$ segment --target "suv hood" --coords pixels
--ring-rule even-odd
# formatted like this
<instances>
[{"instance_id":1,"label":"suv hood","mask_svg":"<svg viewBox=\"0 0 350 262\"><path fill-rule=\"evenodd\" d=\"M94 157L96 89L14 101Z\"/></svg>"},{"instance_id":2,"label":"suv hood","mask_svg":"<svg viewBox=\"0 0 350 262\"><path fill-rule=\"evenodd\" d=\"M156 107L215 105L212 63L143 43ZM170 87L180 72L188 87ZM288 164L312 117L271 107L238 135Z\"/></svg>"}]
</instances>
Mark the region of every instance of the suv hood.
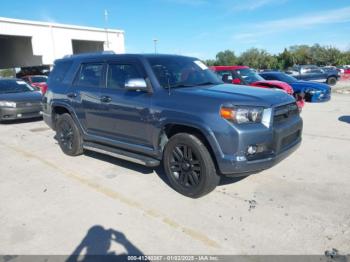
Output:
<instances>
[{"instance_id":1,"label":"suv hood","mask_svg":"<svg viewBox=\"0 0 350 262\"><path fill-rule=\"evenodd\" d=\"M40 102L42 97L40 92L36 91L30 91L28 92L14 93L0 94L0 100L4 101L17 102L24 102L28 101L35 102Z\"/></svg>"},{"instance_id":2,"label":"suv hood","mask_svg":"<svg viewBox=\"0 0 350 262\"><path fill-rule=\"evenodd\" d=\"M294 98L283 91L278 89L269 89L257 87L239 85L225 84L221 84L219 85L215 85L196 87L180 88L175 91L186 94L195 96L197 95L202 96L211 97L223 100L225 102L231 102L237 105L244 105L263 106L270 107L268 106L283 104L295 102Z\"/></svg>"}]
</instances>

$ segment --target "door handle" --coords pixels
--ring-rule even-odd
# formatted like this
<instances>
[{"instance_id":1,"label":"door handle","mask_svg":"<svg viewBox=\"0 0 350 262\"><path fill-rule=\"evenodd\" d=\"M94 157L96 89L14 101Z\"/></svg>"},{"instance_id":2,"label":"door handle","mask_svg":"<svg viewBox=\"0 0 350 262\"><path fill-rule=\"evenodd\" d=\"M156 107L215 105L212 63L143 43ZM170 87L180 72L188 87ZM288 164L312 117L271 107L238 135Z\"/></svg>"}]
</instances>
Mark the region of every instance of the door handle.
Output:
<instances>
[{"instance_id":1,"label":"door handle","mask_svg":"<svg viewBox=\"0 0 350 262\"><path fill-rule=\"evenodd\" d=\"M67 96L67 97L72 98L76 98L77 97L77 93L71 92L72 93L68 93Z\"/></svg>"},{"instance_id":2,"label":"door handle","mask_svg":"<svg viewBox=\"0 0 350 262\"><path fill-rule=\"evenodd\" d=\"M108 103L112 101L112 98L108 96L102 96L100 99L100 101L104 103Z\"/></svg>"}]
</instances>

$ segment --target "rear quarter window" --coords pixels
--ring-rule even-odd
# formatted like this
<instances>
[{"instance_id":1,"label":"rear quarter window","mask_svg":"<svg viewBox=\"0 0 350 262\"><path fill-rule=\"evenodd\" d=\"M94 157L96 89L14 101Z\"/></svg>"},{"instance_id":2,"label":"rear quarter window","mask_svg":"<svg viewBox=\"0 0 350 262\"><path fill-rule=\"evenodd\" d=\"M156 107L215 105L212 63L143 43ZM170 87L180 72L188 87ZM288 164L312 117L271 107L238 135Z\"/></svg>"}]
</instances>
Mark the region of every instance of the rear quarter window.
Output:
<instances>
[{"instance_id":1,"label":"rear quarter window","mask_svg":"<svg viewBox=\"0 0 350 262\"><path fill-rule=\"evenodd\" d=\"M50 72L49 81L48 79L49 84L54 83L52 84L62 83L69 70L73 63L72 61L59 61L54 64L54 67L51 73Z\"/></svg>"}]
</instances>

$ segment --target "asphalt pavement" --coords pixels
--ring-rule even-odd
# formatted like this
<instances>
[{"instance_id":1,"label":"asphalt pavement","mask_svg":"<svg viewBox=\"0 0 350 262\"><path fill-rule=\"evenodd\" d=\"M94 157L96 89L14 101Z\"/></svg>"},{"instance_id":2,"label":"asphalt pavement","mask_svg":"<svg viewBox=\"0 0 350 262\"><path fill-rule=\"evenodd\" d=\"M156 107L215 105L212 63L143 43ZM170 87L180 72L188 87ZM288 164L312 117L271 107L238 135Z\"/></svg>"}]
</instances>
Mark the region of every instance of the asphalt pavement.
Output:
<instances>
[{"instance_id":1,"label":"asphalt pavement","mask_svg":"<svg viewBox=\"0 0 350 262\"><path fill-rule=\"evenodd\" d=\"M306 104L302 114L304 121L303 143L296 152L275 167L255 175L239 179L224 178L218 188L207 196L194 200L178 194L168 185L161 169L155 170L92 152L76 157L70 157L63 154L54 138L54 132L47 127L43 121L21 121L0 126L0 254L75 254L84 252L88 254L306 254L323 254L334 247L342 254L350 254L350 95L334 94L331 101L326 103Z\"/></svg>"}]
</instances>

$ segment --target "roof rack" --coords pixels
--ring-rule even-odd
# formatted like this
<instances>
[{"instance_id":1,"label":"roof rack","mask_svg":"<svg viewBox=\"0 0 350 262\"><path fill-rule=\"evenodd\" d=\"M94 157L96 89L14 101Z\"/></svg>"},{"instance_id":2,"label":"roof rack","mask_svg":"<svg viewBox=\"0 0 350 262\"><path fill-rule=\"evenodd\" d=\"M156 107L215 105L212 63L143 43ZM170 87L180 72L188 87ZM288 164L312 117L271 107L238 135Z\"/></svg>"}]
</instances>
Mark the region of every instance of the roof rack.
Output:
<instances>
[{"instance_id":1,"label":"roof rack","mask_svg":"<svg viewBox=\"0 0 350 262\"><path fill-rule=\"evenodd\" d=\"M102 51L100 52L94 52L86 53L74 54L66 55L62 58L66 58L81 57L95 55L111 55L116 53L113 51Z\"/></svg>"}]
</instances>

